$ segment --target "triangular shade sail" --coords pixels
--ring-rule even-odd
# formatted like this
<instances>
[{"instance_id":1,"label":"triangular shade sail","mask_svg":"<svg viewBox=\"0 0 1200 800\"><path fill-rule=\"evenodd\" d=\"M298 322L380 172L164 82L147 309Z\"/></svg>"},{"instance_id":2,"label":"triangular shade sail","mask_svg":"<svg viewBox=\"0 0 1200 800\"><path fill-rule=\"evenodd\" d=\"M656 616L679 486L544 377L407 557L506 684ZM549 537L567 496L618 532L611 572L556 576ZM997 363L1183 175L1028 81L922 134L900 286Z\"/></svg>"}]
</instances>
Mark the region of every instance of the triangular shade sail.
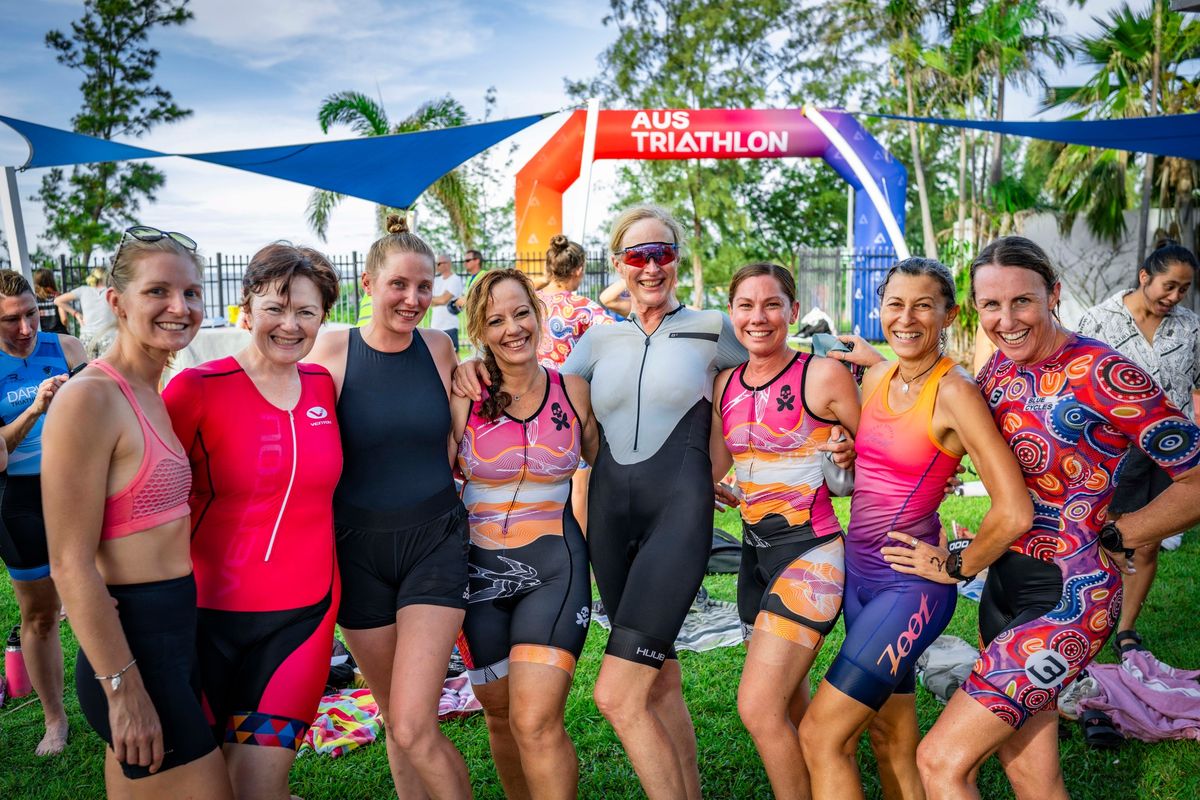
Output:
<instances>
[{"instance_id":1,"label":"triangular shade sail","mask_svg":"<svg viewBox=\"0 0 1200 800\"><path fill-rule=\"evenodd\" d=\"M398 208L408 208L429 185L470 158L502 140L543 119L544 115L531 116L438 130L276 147L194 154L166 153L143 149L1 116L0 120L16 130L28 141L32 154L22 168L60 166L95 162L130 160L175 155L239 169L333 191Z\"/></svg>"},{"instance_id":2,"label":"triangular shade sail","mask_svg":"<svg viewBox=\"0 0 1200 800\"><path fill-rule=\"evenodd\" d=\"M17 131L26 141L30 149L29 159L20 168L31 168L65 166L85 163L154 158L168 155L160 152L93 137L4 116L0 116L0 121Z\"/></svg>"},{"instance_id":3,"label":"triangular shade sail","mask_svg":"<svg viewBox=\"0 0 1200 800\"><path fill-rule=\"evenodd\" d=\"M526 117L431 131L288 146L188 155L187 157L296 182L398 208L408 208L429 185L465 161L502 140L541 120L542 114Z\"/></svg>"},{"instance_id":4,"label":"triangular shade sail","mask_svg":"<svg viewBox=\"0 0 1200 800\"><path fill-rule=\"evenodd\" d=\"M974 129L1065 143L1200 160L1200 113L1108 120L1071 120L1047 122L1019 122L976 120L964 120L880 114L867 114L871 116L955 127Z\"/></svg>"}]
</instances>

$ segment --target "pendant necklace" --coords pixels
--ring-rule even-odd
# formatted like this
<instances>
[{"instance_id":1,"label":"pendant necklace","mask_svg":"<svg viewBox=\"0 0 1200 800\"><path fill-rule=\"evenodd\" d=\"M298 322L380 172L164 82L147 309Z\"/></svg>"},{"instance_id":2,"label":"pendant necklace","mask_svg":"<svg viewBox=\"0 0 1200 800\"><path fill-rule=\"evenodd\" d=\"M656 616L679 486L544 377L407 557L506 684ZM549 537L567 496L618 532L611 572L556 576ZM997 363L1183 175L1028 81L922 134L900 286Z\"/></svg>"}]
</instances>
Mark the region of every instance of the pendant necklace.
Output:
<instances>
[{"instance_id":1,"label":"pendant necklace","mask_svg":"<svg viewBox=\"0 0 1200 800\"><path fill-rule=\"evenodd\" d=\"M932 370L941 360L940 352L937 359L928 367L920 373L910 379L905 379L899 365L897 365L897 374L901 378L902 384L902 393L908 394L910 389L910 384Z\"/></svg>"}]
</instances>

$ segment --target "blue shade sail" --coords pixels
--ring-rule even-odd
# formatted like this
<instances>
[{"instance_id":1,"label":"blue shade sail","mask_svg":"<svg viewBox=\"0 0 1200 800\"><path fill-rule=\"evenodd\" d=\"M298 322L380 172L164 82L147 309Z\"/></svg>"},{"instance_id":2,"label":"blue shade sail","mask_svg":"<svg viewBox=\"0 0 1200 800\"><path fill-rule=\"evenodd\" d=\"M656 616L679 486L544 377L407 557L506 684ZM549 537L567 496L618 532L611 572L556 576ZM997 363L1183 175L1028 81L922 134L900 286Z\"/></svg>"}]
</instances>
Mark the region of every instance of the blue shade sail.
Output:
<instances>
[{"instance_id":1,"label":"blue shade sail","mask_svg":"<svg viewBox=\"0 0 1200 800\"><path fill-rule=\"evenodd\" d=\"M96 162L105 162L162 157L169 154L76 133L0 115L0 121L17 131L26 141L30 149L30 156L21 168L57 167Z\"/></svg>"},{"instance_id":2,"label":"blue shade sail","mask_svg":"<svg viewBox=\"0 0 1200 800\"><path fill-rule=\"evenodd\" d=\"M1200 113L1108 120L1070 120L1046 122L1021 122L978 120L964 120L880 114L865 114L871 116L947 126L974 129L1065 143L1200 160Z\"/></svg>"},{"instance_id":3,"label":"blue shade sail","mask_svg":"<svg viewBox=\"0 0 1200 800\"><path fill-rule=\"evenodd\" d=\"M398 208L408 208L429 185L468 159L542 119L543 114L438 130L297 145L188 155L187 157L295 182Z\"/></svg>"},{"instance_id":4,"label":"blue shade sail","mask_svg":"<svg viewBox=\"0 0 1200 800\"><path fill-rule=\"evenodd\" d=\"M429 185L470 158L544 118L538 115L438 130L275 147L193 154L167 153L127 145L2 116L0 120L24 136L32 151L22 169L163 157L173 155L235 168L323 189L398 208L408 208Z\"/></svg>"}]
</instances>

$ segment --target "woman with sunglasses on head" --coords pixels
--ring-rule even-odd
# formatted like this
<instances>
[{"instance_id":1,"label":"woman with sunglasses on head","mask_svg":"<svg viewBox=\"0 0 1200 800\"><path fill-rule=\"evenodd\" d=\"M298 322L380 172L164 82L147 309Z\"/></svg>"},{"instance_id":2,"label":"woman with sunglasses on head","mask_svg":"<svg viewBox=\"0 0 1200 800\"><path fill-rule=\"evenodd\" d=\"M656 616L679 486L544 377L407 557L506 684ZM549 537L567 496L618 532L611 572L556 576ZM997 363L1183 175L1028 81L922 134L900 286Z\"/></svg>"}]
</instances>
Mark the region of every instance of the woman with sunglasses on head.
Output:
<instances>
[{"instance_id":1,"label":"woman with sunglasses on head","mask_svg":"<svg viewBox=\"0 0 1200 800\"><path fill-rule=\"evenodd\" d=\"M892 265L879 289L882 332L898 361L877 363L864 375L862 413L856 439L855 482L845 548L845 639L799 728L814 798L862 797L856 752L861 733L869 731L885 798L919 798L924 796L915 756L919 739L915 697L916 660L944 629L954 612L957 594L951 578L941 582L893 570L889 556L896 530L904 541L939 545L942 526L937 510L963 456L969 454L993 501L979 528L981 539L1012 538L1027 529L1033 514L1017 462L992 422L986 403L968 374L943 353L943 336L959 312L950 269L930 258L909 258Z\"/></svg>"},{"instance_id":2,"label":"woman with sunglasses on head","mask_svg":"<svg viewBox=\"0 0 1200 800\"><path fill-rule=\"evenodd\" d=\"M1103 341L1146 370L1178 409L1195 422L1192 392L1200 387L1200 317L1182 305L1200 270L1195 254L1171 240L1164 240L1147 258L1137 272L1137 287L1122 290L1085 312L1077 327L1079 335ZM1141 452L1132 449L1120 469L1108 516L1116 521L1124 514L1140 510L1172 484L1171 477ZM1112 643L1119 652L1141 648L1142 639L1135 629L1136 621L1156 575L1159 547L1157 543L1137 549L1135 557L1136 571L1123 576L1123 597L1121 614Z\"/></svg>"},{"instance_id":3,"label":"woman with sunglasses on head","mask_svg":"<svg viewBox=\"0 0 1200 800\"><path fill-rule=\"evenodd\" d=\"M893 534L899 541L889 554L897 570L944 582L966 580L987 566L988 575L979 610L982 651L973 671L921 743L917 757L926 794L930 798L978 797L974 776L985 759L996 752L1018 797L1067 798L1058 758L1056 699L1100 650L1116 623L1121 600L1121 566L1133 548L1152 544L1199 521L1200 429L1173 406L1148 373L1106 345L1062 329L1055 315L1061 289L1054 269L1042 249L1023 237L1011 236L992 241L971 264L972 293L984 330L999 349L977 379L995 422L1018 459L1033 505L1033 527L1012 537L982 532L963 549L955 552ZM1172 476L1174 483L1150 504L1114 523L1106 517L1119 464L1135 446Z\"/></svg>"},{"instance_id":4,"label":"woman with sunglasses on head","mask_svg":"<svg viewBox=\"0 0 1200 800\"><path fill-rule=\"evenodd\" d=\"M113 261L108 299L119 326L113 346L58 392L44 434L44 503L52 569L80 644L76 668L76 691L85 718L107 743L105 778L109 797L231 797L227 774L210 732L201 699L196 660L196 590L190 558L189 492L192 474L157 388L171 355L191 343L203 318L200 265L191 238L142 225L128 230Z\"/></svg>"},{"instance_id":5,"label":"woman with sunglasses on head","mask_svg":"<svg viewBox=\"0 0 1200 800\"><path fill-rule=\"evenodd\" d=\"M335 559L332 501L342 462L333 380L325 368L300 362L314 346L322 322L338 296L339 278L324 256L314 250L277 242L255 253L243 276L242 318L248 321L252 340L240 353L180 372L163 392L175 431L192 462L192 551L199 605L198 654L202 686L236 797L287 800L289 769L313 719L329 674L329 657L340 590Z\"/></svg>"},{"instance_id":6,"label":"woman with sunglasses on head","mask_svg":"<svg viewBox=\"0 0 1200 800\"><path fill-rule=\"evenodd\" d=\"M7 469L0 478L0 555L10 574L20 613L22 652L31 683L42 703L46 732L36 747L37 755L51 755L63 751L69 728L63 704L63 658L59 634L60 599L51 577L42 499L42 436L46 413L71 370L86 361L81 342L68 335L39 331L38 303L33 289L20 273L0 269L0 374L6 376L0 386L0 432L8 458Z\"/></svg>"},{"instance_id":7,"label":"woman with sunglasses on head","mask_svg":"<svg viewBox=\"0 0 1200 800\"><path fill-rule=\"evenodd\" d=\"M714 480L720 481L734 465L740 498L718 483L718 496L740 507L743 524L742 558L738 581L738 607L749 645L738 693L738 714L753 737L777 799L809 797L809 780L796 728L809 702L808 671L841 610L844 566L842 532L833 510L823 472L824 453L817 448L840 435L843 427L853 435L859 420L859 393L850 372L841 364L790 349L787 335L799 312L792 273L771 263L746 264L733 277L729 291L730 318L739 340L749 352L749 361L719 374L715 381L710 449Z\"/></svg>"},{"instance_id":8,"label":"woman with sunglasses on head","mask_svg":"<svg viewBox=\"0 0 1200 800\"><path fill-rule=\"evenodd\" d=\"M570 509L570 485L583 452L594 454L597 434L591 415L587 382L578 376L564 375L537 363L543 313L529 277L519 270L495 270L482 274L466 300L467 330L494 381L480 403L456 396L451 401L455 438L459 441L458 464L464 479L462 496L471 520L470 593L460 646L475 693L484 707L493 757L507 797L566 798L576 796L579 765L562 717L576 662L583 649L589 624L591 595L585 541Z\"/></svg>"},{"instance_id":9,"label":"woman with sunglasses on head","mask_svg":"<svg viewBox=\"0 0 1200 800\"><path fill-rule=\"evenodd\" d=\"M435 270L435 252L395 214L386 221L387 234L371 245L362 284L373 300L373 316L365 327L321 335L310 358L330 371L338 394L337 407L344 461L333 503L337 557L343 587L338 623L384 715L391 775L399 797L466 798L471 792L464 760L438 726L437 710L447 665L466 609L468 534L467 515L455 488L450 466L454 451L448 393L450 377L458 359L446 333L418 327L431 302Z\"/></svg>"}]
</instances>

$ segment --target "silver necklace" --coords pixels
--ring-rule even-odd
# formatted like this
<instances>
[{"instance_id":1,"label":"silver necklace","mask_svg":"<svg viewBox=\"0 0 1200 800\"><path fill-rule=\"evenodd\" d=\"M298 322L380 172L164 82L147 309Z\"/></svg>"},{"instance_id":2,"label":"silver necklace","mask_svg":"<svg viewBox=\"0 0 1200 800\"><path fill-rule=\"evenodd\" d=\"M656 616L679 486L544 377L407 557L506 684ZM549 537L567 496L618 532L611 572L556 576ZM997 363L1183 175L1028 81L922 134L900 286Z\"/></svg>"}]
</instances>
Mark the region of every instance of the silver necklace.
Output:
<instances>
[{"instance_id":1,"label":"silver necklace","mask_svg":"<svg viewBox=\"0 0 1200 800\"><path fill-rule=\"evenodd\" d=\"M938 358L932 364L920 373L910 379L905 379L899 365L897 365L897 373L901 379L902 383L902 392L908 394L910 389L910 384L932 370L940 362L942 357L939 351Z\"/></svg>"}]
</instances>

